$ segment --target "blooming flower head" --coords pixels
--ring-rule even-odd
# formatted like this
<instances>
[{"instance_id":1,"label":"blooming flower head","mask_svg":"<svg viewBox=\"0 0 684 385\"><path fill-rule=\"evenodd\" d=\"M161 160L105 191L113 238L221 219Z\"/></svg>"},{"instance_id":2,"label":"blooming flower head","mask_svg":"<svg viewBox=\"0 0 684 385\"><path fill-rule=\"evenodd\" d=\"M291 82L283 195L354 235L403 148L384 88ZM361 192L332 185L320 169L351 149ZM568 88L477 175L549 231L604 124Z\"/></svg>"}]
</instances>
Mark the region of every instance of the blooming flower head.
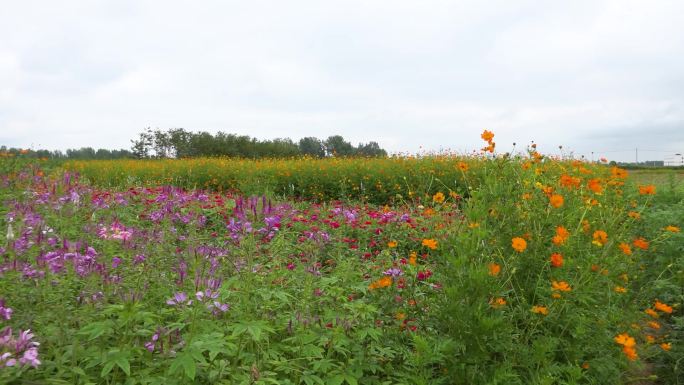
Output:
<instances>
[{"instance_id":1,"label":"blooming flower head","mask_svg":"<svg viewBox=\"0 0 684 385\"><path fill-rule=\"evenodd\" d=\"M639 187L638 185L639 194L642 195L653 195L656 193L656 189L655 185L640 185Z\"/></svg>"},{"instance_id":2,"label":"blooming flower head","mask_svg":"<svg viewBox=\"0 0 684 385\"><path fill-rule=\"evenodd\" d=\"M623 253L624 254L628 256L632 254L632 251L630 246L626 243L620 243L618 246Z\"/></svg>"},{"instance_id":3,"label":"blooming flower head","mask_svg":"<svg viewBox=\"0 0 684 385\"><path fill-rule=\"evenodd\" d=\"M389 248L396 248L397 246L397 242L395 241L389 241L387 245L388 245Z\"/></svg>"},{"instance_id":4,"label":"blooming flower head","mask_svg":"<svg viewBox=\"0 0 684 385\"><path fill-rule=\"evenodd\" d=\"M657 300L656 301L654 305L654 308L659 311L670 314L673 312L673 308L670 306Z\"/></svg>"},{"instance_id":5,"label":"blooming flower head","mask_svg":"<svg viewBox=\"0 0 684 385\"><path fill-rule=\"evenodd\" d=\"M615 166L611 168L611 177L615 179L623 179L627 178L628 174L626 170L619 168Z\"/></svg>"},{"instance_id":6,"label":"blooming flower head","mask_svg":"<svg viewBox=\"0 0 684 385\"><path fill-rule=\"evenodd\" d=\"M515 237L513 238L512 239L512 244L511 244L513 249L518 252L523 252L527 247L527 243L525 239L520 237Z\"/></svg>"},{"instance_id":7,"label":"blooming flower head","mask_svg":"<svg viewBox=\"0 0 684 385\"><path fill-rule=\"evenodd\" d=\"M5 306L5 302L4 299L0 299L0 318L2 318L6 320L10 320L11 318L11 314L13 313L13 309L10 308Z\"/></svg>"},{"instance_id":8,"label":"blooming flower head","mask_svg":"<svg viewBox=\"0 0 684 385\"><path fill-rule=\"evenodd\" d=\"M423 239L422 244L423 246L428 247L428 248L433 250L437 249L438 245L438 241L434 239Z\"/></svg>"},{"instance_id":9,"label":"blooming flower head","mask_svg":"<svg viewBox=\"0 0 684 385\"><path fill-rule=\"evenodd\" d=\"M564 260L563 256L559 253L553 253L550 258L550 261L552 266L558 268L563 266Z\"/></svg>"},{"instance_id":10,"label":"blooming flower head","mask_svg":"<svg viewBox=\"0 0 684 385\"><path fill-rule=\"evenodd\" d=\"M432 198L434 203L443 203L445 200L445 195L441 192L436 192L438 193L434 194Z\"/></svg>"},{"instance_id":11,"label":"blooming flower head","mask_svg":"<svg viewBox=\"0 0 684 385\"><path fill-rule=\"evenodd\" d=\"M637 248L644 250L647 250L649 246L649 242L644 239L643 237L638 237L640 238L637 238L633 241L633 245Z\"/></svg>"},{"instance_id":12,"label":"blooming flower head","mask_svg":"<svg viewBox=\"0 0 684 385\"><path fill-rule=\"evenodd\" d=\"M556 229L556 234L553 238L553 240L552 240L554 244L559 246L564 244L569 237L570 235L569 231L563 226L558 226Z\"/></svg>"},{"instance_id":13,"label":"blooming flower head","mask_svg":"<svg viewBox=\"0 0 684 385\"><path fill-rule=\"evenodd\" d=\"M614 291L617 293L626 293L627 291L627 289L625 287L621 286L617 285L619 286L615 286Z\"/></svg>"},{"instance_id":14,"label":"blooming flower head","mask_svg":"<svg viewBox=\"0 0 684 385\"><path fill-rule=\"evenodd\" d=\"M654 310L650 308L647 308L644 312L654 318L658 318L659 316L659 314Z\"/></svg>"},{"instance_id":15,"label":"blooming flower head","mask_svg":"<svg viewBox=\"0 0 684 385\"><path fill-rule=\"evenodd\" d=\"M174 294L174 297L166 301L167 304L171 306L179 305L183 305L185 304L190 305L192 304L192 300L188 300L188 295L184 292L179 292Z\"/></svg>"},{"instance_id":16,"label":"blooming flower head","mask_svg":"<svg viewBox=\"0 0 684 385\"><path fill-rule=\"evenodd\" d=\"M601 194L603 191L603 187L600 179L591 179L587 182L587 186L589 190L596 194Z\"/></svg>"},{"instance_id":17,"label":"blooming flower head","mask_svg":"<svg viewBox=\"0 0 684 385\"><path fill-rule=\"evenodd\" d=\"M394 267L383 272L384 275L393 277L397 277L403 275L403 271L400 268Z\"/></svg>"},{"instance_id":18,"label":"blooming flower head","mask_svg":"<svg viewBox=\"0 0 684 385\"><path fill-rule=\"evenodd\" d=\"M536 305L532 307L531 311L536 314L548 315L548 311L547 307L543 306L538 306Z\"/></svg>"},{"instance_id":19,"label":"blooming flower head","mask_svg":"<svg viewBox=\"0 0 684 385\"><path fill-rule=\"evenodd\" d=\"M498 308L506 305L507 303L505 299L501 297L496 297L498 298L493 299L490 301L490 305L494 308Z\"/></svg>"},{"instance_id":20,"label":"blooming flower head","mask_svg":"<svg viewBox=\"0 0 684 385\"><path fill-rule=\"evenodd\" d=\"M392 278L388 276L384 276L386 277L381 278L378 280L373 282L368 286L369 290L372 290L380 288L384 288L392 285Z\"/></svg>"},{"instance_id":21,"label":"blooming flower head","mask_svg":"<svg viewBox=\"0 0 684 385\"><path fill-rule=\"evenodd\" d=\"M420 271L418 272L416 277L419 281L423 281L431 277L432 275L432 271L428 270L423 270L425 271Z\"/></svg>"},{"instance_id":22,"label":"blooming flower head","mask_svg":"<svg viewBox=\"0 0 684 385\"><path fill-rule=\"evenodd\" d=\"M568 283L564 281L554 281L556 280L552 281L552 290L555 291L568 292L572 290L572 289Z\"/></svg>"},{"instance_id":23,"label":"blooming flower head","mask_svg":"<svg viewBox=\"0 0 684 385\"><path fill-rule=\"evenodd\" d=\"M671 343L666 343L664 342L660 344L660 346L663 350L667 351L671 350Z\"/></svg>"},{"instance_id":24,"label":"blooming flower head","mask_svg":"<svg viewBox=\"0 0 684 385\"><path fill-rule=\"evenodd\" d=\"M416 266L417 262L417 254L414 250L410 255L409 258L408 263L413 266Z\"/></svg>"},{"instance_id":25,"label":"blooming flower head","mask_svg":"<svg viewBox=\"0 0 684 385\"><path fill-rule=\"evenodd\" d=\"M614 337L614 341L619 344L623 346L625 346L632 347L636 345L636 343L633 337L629 336L630 335L626 333L622 333Z\"/></svg>"},{"instance_id":26,"label":"blooming flower head","mask_svg":"<svg viewBox=\"0 0 684 385\"><path fill-rule=\"evenodd\" d=\"M634 346L623 346L622 350L625 355L629 360L634 361L638 359L638 355Z\"/></svg>"},{"instance_id":27,"label":"blooming flower head","mask_svg":"<svg viewBox=\"0 0 684 385\"><path fill-rule=\"evenodd\" d=\"M670 225L664 228L665 231L673 232L680 232L680 228L675 226Z\"/></svg>"},{"instance_id":28,"label":"blooming flower head","mask_svg":"<svg viewBox=\"0 0 684 385\"><path fill-rule=\"evenodd\" d=\"M493 132L486 130L485 129L481 135L481 137L482 139L488 142L490 142L493 140L494 134Z\"/></svg>"},{"instance_id":29,"label":"blooming flower head","mask_svg":"<svg viewBox=\"0 0 684 385\"><path fill-rule=\"evenodd\" d=\"M581 184L581 179L578 177L573 177L566 174L562 174L560 178L560 183L562 187L569 188L578 188Z\"/></svg>"},{"instance_id":30,"label":"blooming flower head","mask_svg":"<svg viewBox=\"0 0 684 385\"><path fill-rule=\"evenodd\" d=\"M488 265L489 275L493 276L497 276L500 272L501 268L500 265L499 265L495 263L491 263Z\"/></svg>"},{"instance_id":31,"label":"blooming flower head","mask_svg":"<svg viewBox=\"0 0 684 385\"><path fill-rule=\"evenodd\" d=\"M596 230L593 234L593 241L592 243L598 246L602 246L607 242L608 236L606 232L602 230Z\"/></svg>"},{"instance_id":32,"label":"blooming flower head","mask_svg":"<svg viewBox=\"0 0 684 385\"><path fill-rule=\"evenodd\" d=\"M562 195L556 194L554 194L550 196L549 201L550 205L555 208L559 208L563 206L564 202L564 199Z\"/></svg>"}]
</instances>

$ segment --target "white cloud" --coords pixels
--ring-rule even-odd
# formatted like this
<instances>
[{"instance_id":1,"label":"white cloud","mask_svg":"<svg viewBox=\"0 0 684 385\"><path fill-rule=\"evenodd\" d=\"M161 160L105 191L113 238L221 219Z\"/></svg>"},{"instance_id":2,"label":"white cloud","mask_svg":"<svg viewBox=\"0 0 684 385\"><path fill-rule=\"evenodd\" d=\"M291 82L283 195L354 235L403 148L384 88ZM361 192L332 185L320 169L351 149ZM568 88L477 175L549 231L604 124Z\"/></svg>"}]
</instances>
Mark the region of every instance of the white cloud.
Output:
<instances>
[{"instance_id":1,"label":"white cloud","mask_svg":"<svg viewBox=\"0 0 684 385\"><path fill-rule=\"evenodd\" d=\"M684 4L680 1L577 1L573 2L511 1L332 1L256 2L220 1L77 1L53 2L35 0L5 4L0 23L0 143L18 146L39 145L49 148L89 146L128 147L131 139L146 126L234 132L264 138L342 135L354 142L376 140L391 151L449 148L464 149L480 148L479 134L483 128L493 129L503 150L512 142L525 143L533 139L551 150L561 144L587 153L638 146L638 135L619 135L620 130L635 132L657 126L670 135L651 145L669 149L684 145L683 135L670 128L684 125L684 70L684 24Z\"/></svg>"}]
</instances>

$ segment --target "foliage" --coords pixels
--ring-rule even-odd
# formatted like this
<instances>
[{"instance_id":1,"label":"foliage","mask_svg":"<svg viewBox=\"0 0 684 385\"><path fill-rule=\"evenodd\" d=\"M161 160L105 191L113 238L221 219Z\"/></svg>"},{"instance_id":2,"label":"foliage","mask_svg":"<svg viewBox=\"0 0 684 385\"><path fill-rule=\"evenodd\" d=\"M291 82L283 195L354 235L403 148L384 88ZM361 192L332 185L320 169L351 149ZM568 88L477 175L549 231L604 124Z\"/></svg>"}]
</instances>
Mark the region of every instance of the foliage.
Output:
<instances>
[{"instance_id":1,"label":"foliage","mask_svg":"<svg viewBox=\"0 0 684 385\"><path fill-rule=\"evenodd\" d=\"M679 187L639 186L626 177L625 170L581 162L549 159L532 149L525 158L492 155L469 158L274 160L255 161L215 159L70 163L67 170L44 170L39 162L3 170L0 191L0 259L0 383L251 384L627 384L643 379L681 384L682 340L682 192ZM406 187L400 191L387 188L361 194L352 188L393 182ZM486 151L494 153L493 133L485 132ZM289 179L298 193L279 189L278 183ZM240 194L227 188L254 193L271 192L270 196ZM284 196L316 199L295 201Z\"/></svg>"}]
</instances>

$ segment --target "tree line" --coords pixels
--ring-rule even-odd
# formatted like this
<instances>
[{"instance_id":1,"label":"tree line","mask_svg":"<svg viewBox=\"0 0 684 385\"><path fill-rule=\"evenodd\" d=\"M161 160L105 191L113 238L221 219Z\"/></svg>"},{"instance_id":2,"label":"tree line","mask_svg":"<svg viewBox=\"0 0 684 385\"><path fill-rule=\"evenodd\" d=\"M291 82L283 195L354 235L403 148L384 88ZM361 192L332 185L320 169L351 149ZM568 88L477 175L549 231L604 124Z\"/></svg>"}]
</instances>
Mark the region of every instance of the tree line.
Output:
<instances>
[{"instance_id":1,"label":"tree line","mask_svg":"<svg viewBox=\"0 0 684 385\"><path fill-rule=\"evenodd\" d=\"M59 159L109 159L136 158L140 159L159 158L225 157L260 158L268 157L279 158L306 156L318 158L329 157L385 157L387 153L377 142L359 143L356 147L339 135L330 136L324 140L313 137L305 137L296 142L288 138L281 138L262 140L245 135L239 135L220 132L214 134L207 132L193 132L180 128L165 130L147 128L131 141L131 149L110 150L85 147L78 149L69 149L65 151L34 150L0 147L0 154L13 156L18 155L29 157Z\"/></svg>"}]
</instances>

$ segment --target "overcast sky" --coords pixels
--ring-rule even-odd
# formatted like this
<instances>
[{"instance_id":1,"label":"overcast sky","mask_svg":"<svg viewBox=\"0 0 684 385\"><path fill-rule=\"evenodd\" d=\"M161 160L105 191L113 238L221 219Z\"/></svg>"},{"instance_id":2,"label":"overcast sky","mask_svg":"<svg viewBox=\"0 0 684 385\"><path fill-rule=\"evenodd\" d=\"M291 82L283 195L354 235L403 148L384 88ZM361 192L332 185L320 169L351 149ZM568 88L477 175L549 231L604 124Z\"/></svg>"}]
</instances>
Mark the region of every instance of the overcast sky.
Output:
<instances>
[{"instance_id":1,"label":"overcast sky","mask_svg":"<svg viewBox=\"0 0 684 385\"><path fill-rule=\"evenodd\" d=\"M229 132L265 138L342 135L354 143L374 140L391 152L447 149L465 151L482 147L479 135L483 129L493 130L499 151L536 141L543 153L558 153L559 144L576 153L632 161L639 147L639 160L667 158L684 151L684 1L575 0L571 1L374 1L370 0L320 1L182 1L123 0L41 1L3 1L0 25L0 144L17 147L60 149L77 147L130 148L130 140L146 127Z\"/></svg>"}]
</instances>

